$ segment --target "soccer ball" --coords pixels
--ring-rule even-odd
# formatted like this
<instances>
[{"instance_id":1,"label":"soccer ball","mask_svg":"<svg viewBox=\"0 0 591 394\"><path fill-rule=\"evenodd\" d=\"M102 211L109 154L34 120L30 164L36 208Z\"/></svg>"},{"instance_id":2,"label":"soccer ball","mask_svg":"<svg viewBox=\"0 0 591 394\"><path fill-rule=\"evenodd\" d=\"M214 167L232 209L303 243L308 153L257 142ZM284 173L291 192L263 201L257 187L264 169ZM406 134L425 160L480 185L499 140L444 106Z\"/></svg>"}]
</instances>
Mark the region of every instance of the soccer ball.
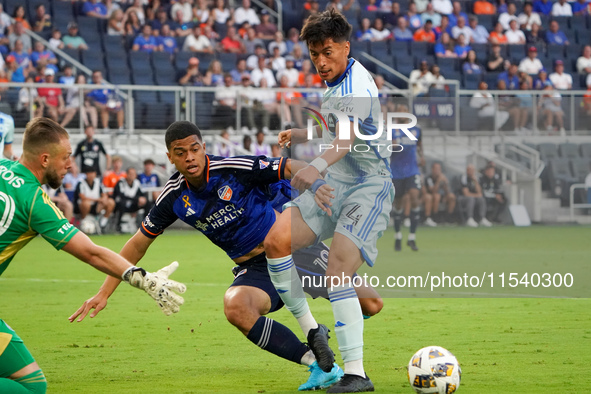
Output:
<instances>
[{"instance_id":1,"label":"soccer ball","mask_svg":"<svg viewBox=\"0 0 591 394\"><path fill-rule=\"evenodd\" d=\"M417 351L412 357L408 365L408 376L411 387L418 393L423 394L431 393L444 394L452 394L459 388L461 377L461 368L455 356L447 350L438 346L428 346Z\"/></svg>"},{"instance_id":2,"label":"soccer ball","mask_svg":"<svg viewBox=\"0 0 591 394\"><path fill-rule=\"evenodd\" d=\"M87 217L80 222L80 230L86 234L90 235L97 234L98 230L97 221L90 217Z\"/></svg>"}]
</instances>

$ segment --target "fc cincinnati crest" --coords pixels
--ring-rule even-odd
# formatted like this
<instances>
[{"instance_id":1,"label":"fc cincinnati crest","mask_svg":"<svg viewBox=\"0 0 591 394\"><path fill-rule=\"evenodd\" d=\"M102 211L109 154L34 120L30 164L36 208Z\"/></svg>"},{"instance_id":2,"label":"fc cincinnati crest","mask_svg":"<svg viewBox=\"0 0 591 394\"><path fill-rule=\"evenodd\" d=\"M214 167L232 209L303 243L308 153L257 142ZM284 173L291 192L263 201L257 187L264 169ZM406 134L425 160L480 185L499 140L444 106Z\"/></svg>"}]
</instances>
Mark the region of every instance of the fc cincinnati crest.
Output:
<instances>
[{"instance_id":1,"label":"fc cincinnati crest","mask_svg":"<svg viewBox=\"0 0 591 394\"><path fill-rule=\"evenodd\" d=\"M261 160L259 162L260 165L260 169L266 169L269 164L270 163L262 160Z\"/></svg>"},{"instance_id":2,"label":"fc cincinnati crest","mask_svg":"<svg viewBox=\"0 0 591 394\"><path fill-rule=\"evenodd\" d=\"M231 198L233 193L232 189L228 186L227 185L219 189L218 190L218 194L219 198L225 201L230 201Z\"/></svg>"}]
</instances>

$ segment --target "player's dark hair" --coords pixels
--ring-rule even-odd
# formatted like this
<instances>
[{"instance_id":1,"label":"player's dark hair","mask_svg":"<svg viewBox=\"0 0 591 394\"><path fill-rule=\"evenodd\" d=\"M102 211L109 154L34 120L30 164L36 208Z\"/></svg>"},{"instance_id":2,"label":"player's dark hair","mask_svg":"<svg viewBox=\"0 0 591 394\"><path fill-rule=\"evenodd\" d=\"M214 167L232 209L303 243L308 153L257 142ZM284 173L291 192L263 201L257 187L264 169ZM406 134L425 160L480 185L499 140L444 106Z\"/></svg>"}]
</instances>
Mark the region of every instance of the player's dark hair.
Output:
<instances>
[{"instance_id":1,"label":"player's dark hair","mask_svg":"<svg viewBox=\"0 0 591 394\"><path fill-rule=\"evenodd\" d=\"M309 45L325 42L327 39L331 39L335 42L340 43L349 40L352 30L352 25L348 23L344 15L334 8L332 8L321 13L311 15L306 21L301 31L300 38Z\"/></svg>"},{"instance_id":2,"label":"player's dark hair","mask_svg":"<svg viewBox=\"0 0 591 394\"><path fill-rule=\"evenodd\" d=\"M171 124L167 129L165 135L165 142L168 150L170 148L173 141L184 139L190 136L195 135L198 137L199 141L202 141L202 136L199 128L195 124L188 121L176 121Z\"/></svg>"},{"instance_id":3,"label":"player's dark hair","mask_svg":"<svg viewBox=\"0 0 591 394\"><path fill-rule=\"evenodd\" d=\"M43 148L47 148L51 145L60 143L62 139L69 139L69 136L66 130L54 121L48 118L40 117L36 117L27 123L23 137L23 150L28 153L35 155L39 154Z\"/></svg>"}]
</instances>

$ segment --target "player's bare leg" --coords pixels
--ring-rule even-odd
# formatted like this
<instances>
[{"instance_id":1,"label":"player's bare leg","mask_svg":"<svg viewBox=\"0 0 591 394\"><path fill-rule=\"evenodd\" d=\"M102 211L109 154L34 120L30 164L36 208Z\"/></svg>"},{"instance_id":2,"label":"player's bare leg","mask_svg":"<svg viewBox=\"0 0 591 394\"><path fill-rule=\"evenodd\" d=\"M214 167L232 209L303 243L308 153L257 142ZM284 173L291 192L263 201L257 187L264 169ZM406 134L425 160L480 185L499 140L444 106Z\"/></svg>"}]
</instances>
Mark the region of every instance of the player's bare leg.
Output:
<instances>
[{"instance_id":1,"label":"player's bare leg","mask_svg":"<svg viewBox=\"0 0 591 394\"><path fill-rule=\"evenodd\" d=\"M296 318L308 340L309 344L313 351L320 367L324 372L328 372L333 368L334 360L334 355L328 344L328 329L324 326L318 324L312 315L293 261L292 251L309 246L316 240L316 235L305 223L298 208L290 206L278 218L265 239L264 245L267 256L269 273L274 285L287 308ZM292 234L292 224L296 226Z\"/></svg>"},{"instance_id":2,"label":"player's bare leg","mask_svg":"<svg viewBox=\"0 0 591 394\"><path fill-rule=\"evenodd\" d=\"M343 379L327 391L327 393L358 392L373 391L373 385L366 375L363 366L363 315L359 300L352 282L353 276L364 261L358 247L347 236L335 231L329 254L326 275L328 282L328 292L335 319L335 330L341 354L345 364L345 375Z\"/></svg>"}]
</instances>

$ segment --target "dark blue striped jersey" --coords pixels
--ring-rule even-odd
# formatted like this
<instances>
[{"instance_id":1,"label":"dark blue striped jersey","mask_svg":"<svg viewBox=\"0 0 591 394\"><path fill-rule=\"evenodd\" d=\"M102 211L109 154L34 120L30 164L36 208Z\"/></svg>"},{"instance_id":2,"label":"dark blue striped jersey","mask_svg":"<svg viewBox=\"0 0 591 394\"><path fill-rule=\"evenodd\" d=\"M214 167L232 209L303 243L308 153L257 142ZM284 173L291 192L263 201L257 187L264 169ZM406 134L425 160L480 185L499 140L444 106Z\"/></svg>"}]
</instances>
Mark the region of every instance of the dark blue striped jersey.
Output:
<instances>
[{"instance_id":1,"label":"dark blue striped jersey","mask_svg":"<svg viewBox=\"0 0 591 394\"><path fill-rule=\"evenodd\" d=\"M269 158L262 156L243 156L227 158L206 155L206 182L202 188L197 190L187 182L183 175L178 172L171 176L153 207L144 220L140 229L148 238L154 238L159 235L178 218L204 234L215 244L225 251L230 258L234 259L246 254L262 243L266 235L275 221L275 213L269 197L268 185L283 180L286 158Z\"/></svg>"},{"instance_id":2,"label":"dark blue striped jersey","mask_svg":"<svg viewBox=\"0 0 591 394\"><path fill-rule=\"evenodd\" d=\"M417 159L417 145L421 140L422 133L420 128L415 127L408 129L417 139L417 141L412 140L405 135L400 129L393 129L392 143L402 145L403 150L399 152L393 152L390 159L391 169L393 179L402 179L411 177L420 174L420 171Z\"/></svg>"}]
</instances>

